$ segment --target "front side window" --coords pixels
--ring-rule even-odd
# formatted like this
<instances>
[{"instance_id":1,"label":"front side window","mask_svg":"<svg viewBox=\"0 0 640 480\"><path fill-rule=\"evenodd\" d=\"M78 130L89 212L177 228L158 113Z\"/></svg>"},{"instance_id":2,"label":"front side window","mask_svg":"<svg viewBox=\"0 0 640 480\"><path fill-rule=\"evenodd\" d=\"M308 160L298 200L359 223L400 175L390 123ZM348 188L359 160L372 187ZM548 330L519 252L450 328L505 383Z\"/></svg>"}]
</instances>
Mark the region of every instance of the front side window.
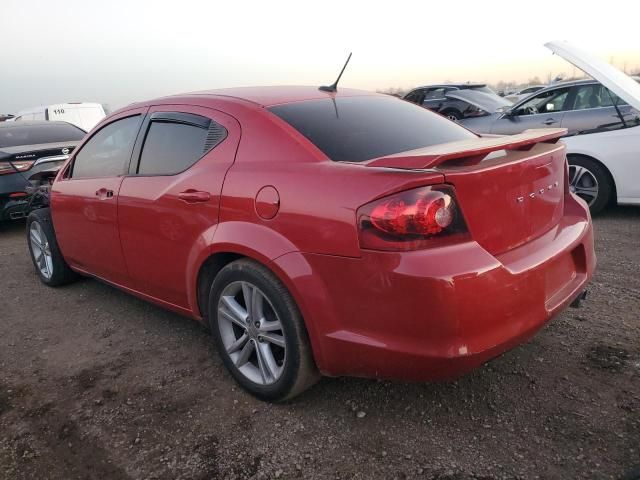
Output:
<instances>
[{"instance_id":1,"label":"front side window","mask_svg":"<svg viewBox=\"0 0 640 480\"><path fill-rule=\"evenodd\" d=\"M516 115L546 114L566 110L565 105L570 89L571 88L567 87L547 91L535 96L518 107L516 111Z\"/></svg>"},{"instance_id":2,"label":"front side window","mask_svg":"<svg viewBox=\"0 0 640 480\"><path fill-rule=\"evenodd\" d=\"M160 114L158 120L151 120L143 146L137 173L143 175L173 175L186 170L199 160L202 156L221 142L226 136L226 129L210 119L196 115L172 113L168 114ZM183 121L166 121L170 118L183 119ZM191 123L184 121L190 119Z\"/></svg>"},{"instance_id":3,"label":"front side window","mask_svg":"<svg viewBox=\"0 0 640 480\"><path fill-rule=\"evenodd\" d=\"M86 178L109 177L121 175L125 172L130 159L132 149L141 121L140 114L115 121L102 128L94 135L89 140L75 156L71 178Z\"/></svg>"},{"instance_id":4,"label":"front side window","mask_svg":"<svg viewBox=\"0 0 640 480\"><path fill-rule=\"evenodd\" d=\"M270 111L292 126L317 147L331 160L358 162L424 147L450 142L476 138L475 134L435 113L411 103L386 96L339 97L283 104L270 107Z\"/></svg>"}]
</instances>

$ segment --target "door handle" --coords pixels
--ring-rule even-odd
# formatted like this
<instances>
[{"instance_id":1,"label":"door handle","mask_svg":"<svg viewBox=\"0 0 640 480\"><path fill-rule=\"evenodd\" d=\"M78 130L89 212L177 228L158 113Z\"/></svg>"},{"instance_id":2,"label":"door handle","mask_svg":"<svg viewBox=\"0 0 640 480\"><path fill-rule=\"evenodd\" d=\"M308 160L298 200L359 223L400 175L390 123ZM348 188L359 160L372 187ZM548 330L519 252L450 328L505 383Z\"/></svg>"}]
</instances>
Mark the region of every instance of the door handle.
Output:
<instances>
[{"instance_id":1,"label":"door handle","mask_svg":"<svg viewBox=\"0 0 640 480\"><path fill-rule=\"evenodd\" d=\"M558 123L555 119L551 118L550 118L542 122L546 125L551 125L557 123Z\"/></svg>"},{"instance_id":2,"label":"door handle","mask_svg":"<svg viewBox=\"0 0 640 480\"><path fill-rule=\"evenodd\" d=\"M95 192L95 195L100 199L105 199L112 198L114 193L113 190L110 190L105 188L101 188Z\"/></svg>"},{"instance_id":3,"label":"door handle","mask_svg":"<svg viewBox=\"0 0 640 480\"><path fill-rule=\"evenodd\" d=\"M209 192L202 191L198 191L191 189L178 193L178 198L188 203L206 202L210 200L211 196Z\"/></svg>"}]
</instances>

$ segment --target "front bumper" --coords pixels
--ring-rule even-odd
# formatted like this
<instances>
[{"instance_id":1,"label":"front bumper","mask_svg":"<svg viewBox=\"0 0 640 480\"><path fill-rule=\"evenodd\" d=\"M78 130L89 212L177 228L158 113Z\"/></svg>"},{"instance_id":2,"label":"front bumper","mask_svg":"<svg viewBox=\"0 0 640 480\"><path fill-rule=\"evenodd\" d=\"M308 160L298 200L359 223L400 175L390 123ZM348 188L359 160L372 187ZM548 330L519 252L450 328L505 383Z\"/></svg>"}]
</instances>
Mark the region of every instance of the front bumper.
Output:
<instances>
[{"instance_id":1,"label":"front bumper","mask_svg":"<svg viewBox=\"0 0 640 480\"><path fill-rule=\"evenodd\" d=\"M419 381L455 378L529 338L554 316L565 308L583 291L595 268L592 225L587 208L581 203L569 198L562 221L545 235L505 254L494 257L473 241L446 247L412 252L364 252L360 259L310 254L288 254L275 261L279 269L296 271L291 285L306 321L318 365L323 374L392 378Z\"/></svg>"}]
</instances>

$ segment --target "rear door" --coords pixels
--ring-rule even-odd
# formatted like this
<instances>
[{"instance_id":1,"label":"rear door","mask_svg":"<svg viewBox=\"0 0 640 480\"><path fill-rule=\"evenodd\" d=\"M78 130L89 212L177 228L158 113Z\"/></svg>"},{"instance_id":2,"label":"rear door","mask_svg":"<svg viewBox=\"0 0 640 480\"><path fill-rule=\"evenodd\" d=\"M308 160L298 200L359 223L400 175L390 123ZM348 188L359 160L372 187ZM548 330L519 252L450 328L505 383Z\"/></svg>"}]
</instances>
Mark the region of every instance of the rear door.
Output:
<instances>
[{"instance_id":1,"label":"rear door","mask_svg":"<svg viewBox=\"0 0 640 480\"><path fill-rule=\"evenodd\" d=\"M568 104L570 87L562 87L543 92L530 98L512 109L511 115L504 115L493 124L491 134L517 134L527 129L551 127L560 127Z\"/></svg>"},{"instance_id":2,"label":"rear door","mask_svg":"<svg viewBox=\"0 0 640 480\"><path fill-rule=\"evenodd\" d=\"M217 110L188 105L164 105L151 108L135 148L130 173L123 181L118 198L118 220L123 249L129 271L138 291L179 307L187 308L189 304L187 288L195 255L211 238L218 221L220 196L225 174L234 161L240 137L240 126L235 119Z\"/></svg>"},{"instance_id":3,"label":"rear door","mask_svg":"<svg viewBox=\"0 0 640 480\"><path fill-rule=\"evenodd\" d=\"M67 261L75 267L114 283L126 286L130 283L121 248L117 224L117 196L123 179L128 170L132 151L146 108L138 108L121 113L102 126L74 152L72 160L59 176L52 188L51 203L53 220L58 242Z\"/></svg>"}]
</instances>

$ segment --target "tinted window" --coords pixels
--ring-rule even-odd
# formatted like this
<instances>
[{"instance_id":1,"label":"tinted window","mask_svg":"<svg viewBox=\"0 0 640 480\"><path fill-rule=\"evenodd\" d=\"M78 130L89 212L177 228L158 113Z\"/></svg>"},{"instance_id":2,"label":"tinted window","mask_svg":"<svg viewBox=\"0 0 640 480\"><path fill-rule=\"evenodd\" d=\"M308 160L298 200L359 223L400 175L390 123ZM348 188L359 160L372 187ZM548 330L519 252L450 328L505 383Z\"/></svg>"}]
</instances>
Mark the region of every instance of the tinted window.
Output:
<instances>
[{"instance_id":1,"label":"tinted window","mask_svg":"<svg viewBox=\"0 0 640 480\"><path fill-rule=\"evenodd\" d=\"M295 128L334 161L362 161L410 150L453 141L475 138L474 134L442 117L414 104L389 97L341 97L293 103L274 106L270 110Z\"/></svg>"},{"instance_id":2,"label":"tinted window","mask_svg":"<svg viewBox=\"0 0 640 480\"><path fill-rule=\"evenodd\" d=\"M138 170L138 174L155 175L167 175L179 173L188 168L203 156L208 129L189 124L153 121L150 125L143 148Z\"/></svg>"},{"instance_id":3,"label":"tinted window","mask_svg":"<svg viewBox=\"0 0 640 480\"><path fill-rule=\"evenodd\" d=\"M82 148L75 157L72 174L72 178L109 177L121 175L125 171L130 159L132 147L141 122L141 117L137 115L115 121L100 129Z\"/></svg>"},{"instance_id":4,"label":"tinted window","mask_svg":"<svg viewBox=\"0 0 640 480\"><path fill-rule=\"evenodd\" d=\"M27 125L12 125L0 127L0 147L9 147L25 145L30 145L50 143L57 143L81 140L86 135L84 131L70 124L62 123L49 123L51 124Z\"/></svg>"}]
</instances>

